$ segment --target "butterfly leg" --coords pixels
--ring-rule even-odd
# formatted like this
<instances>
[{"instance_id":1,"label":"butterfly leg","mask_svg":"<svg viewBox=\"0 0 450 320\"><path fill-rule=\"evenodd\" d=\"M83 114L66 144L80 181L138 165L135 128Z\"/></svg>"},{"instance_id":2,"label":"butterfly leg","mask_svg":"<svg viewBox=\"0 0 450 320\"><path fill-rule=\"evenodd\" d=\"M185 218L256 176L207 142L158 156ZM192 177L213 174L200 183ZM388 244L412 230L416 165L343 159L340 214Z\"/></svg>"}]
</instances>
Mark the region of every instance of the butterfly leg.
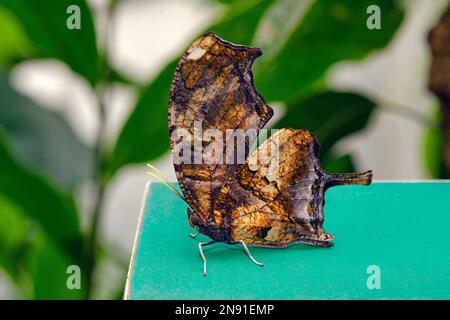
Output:
<instances>
[{"instance_id":1,"label":"butterfly leg","mask_svg":"<svg viewBox=\"0 0 450 320\"><path fill-rule=\"evenodd\" d=\"M203 272L203 276L206 276L206 259L203 252L202 247L205 246L215 243L215 241L211 241L207 242L203 242L198 244L199 252L204 264Z\"/></svg>"},{"instance_id":2,"label":"butterfly leg","mask_svg":"<svg viewBox=\"0 0 450 320\"><path fill-rule=\"evenodd\" d=\"M247 255L252 261L253 262L257 265L262 267L263 265L264 267L264 264L259 262L255 260L253 256L251 254L247 246L243 240L239 240L240 243L242 244Z\"/></svg>"},{"instance_id":3,"label":"butterfly leg","mask_svg":"<svg viewBox=\"0 0 450 320\"><path fill-rule=\"evenodd\" d=\"M198 231L197 233L193 234L195 233L189 233L189 235L190 237L195 239L200 233Z\"/></svg>"}]
</instances>

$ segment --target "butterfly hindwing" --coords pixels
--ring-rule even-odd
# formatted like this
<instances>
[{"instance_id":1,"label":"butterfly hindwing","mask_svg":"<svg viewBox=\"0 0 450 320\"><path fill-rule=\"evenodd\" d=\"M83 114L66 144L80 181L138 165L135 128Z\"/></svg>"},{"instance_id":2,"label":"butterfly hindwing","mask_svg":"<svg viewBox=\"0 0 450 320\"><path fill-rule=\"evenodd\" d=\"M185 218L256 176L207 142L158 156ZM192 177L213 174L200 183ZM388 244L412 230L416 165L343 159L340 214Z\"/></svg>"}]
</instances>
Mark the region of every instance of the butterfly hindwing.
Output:
<instances>
[{"instance_id":1,"label":"butterfly hindwing","mask_svg":"<svg viewBox=\"0 0 450 320\"><path fill-rule=\"evenodd\" d=\"M284 246L297 242L313 243L317 245L326 245L325 241L331 240L333 236L325 232L322 227L324 220L323 208L324 204L324 193L327 188L333 185L339 184L370 183L371 172L339 175L329 174L323 171L318 160L319 146L314 136L306 130L281 129L264 142L247 160L238 177L231 183L222 189L216 204L216 209L224 213L224 218L231 226L231 238L236 241L242 240L250 244L270 246Z\"/></svg>"}]
</instances>

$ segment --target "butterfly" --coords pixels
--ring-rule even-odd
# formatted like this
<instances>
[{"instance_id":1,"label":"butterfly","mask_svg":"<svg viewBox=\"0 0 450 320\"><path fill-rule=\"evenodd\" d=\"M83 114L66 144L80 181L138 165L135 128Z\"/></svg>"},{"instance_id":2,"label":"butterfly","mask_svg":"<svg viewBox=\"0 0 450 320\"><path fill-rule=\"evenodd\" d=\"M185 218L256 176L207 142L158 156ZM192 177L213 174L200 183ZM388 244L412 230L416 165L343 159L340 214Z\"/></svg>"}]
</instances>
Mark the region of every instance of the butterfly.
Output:
<instances>
[{"instance_id":1,"label":"butterfly","mask_svg":"<svg viewBox=\"0 0 450 320\"><path fill-rule=\"evenodd\" d=\"M199 243L199 251L203 261L203 274L206 275L206 260L202 247L217 242L229 244L241 244L252 261L261 266L252 256L247 245L280 248L284 248L296 243L304 243L321 247L331 247L333 236L323 229L324 217L324 192L332 186L355 184L367 185L371 183L372 172L336 174L324 172L318 159L319 145L314 135L307 130L286 128L277 131L250 153L251 149L262 129L273 115L273 110L264 101L263 97L255 90L252 71L253 61L263 53L258 48L233 44L221 39L213 33L207 33L193 42L181 57L173 77L169 99L169 136L176 175L182 194L177 193L188 205L187 213L189 225L212 240Z\"/></svg>"}]
</instances>

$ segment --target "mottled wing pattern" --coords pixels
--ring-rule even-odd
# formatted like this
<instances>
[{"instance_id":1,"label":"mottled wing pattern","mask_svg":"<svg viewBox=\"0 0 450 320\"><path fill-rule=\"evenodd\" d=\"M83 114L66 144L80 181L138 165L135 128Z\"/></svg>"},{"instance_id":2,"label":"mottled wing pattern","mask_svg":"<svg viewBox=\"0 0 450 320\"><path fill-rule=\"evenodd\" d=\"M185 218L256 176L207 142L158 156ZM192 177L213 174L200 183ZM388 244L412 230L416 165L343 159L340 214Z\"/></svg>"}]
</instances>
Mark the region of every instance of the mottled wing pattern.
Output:
<instances>
[{"instance_id":1,"label":"mottled wing pattern","mask_svg":"<svg viewBox=\"0 0 450 320\"><path fill-rule=\"evenodd\" d=\"M227 224L231 225L231 238L236 241L242 240L249 244L267 246L286 246L293 243L302 242L325 246L331 245L330 241L334 236L325 232L322 227L324 220L323 208L324 204L324 192L329 187L340 184L370 184L372 172L343 174L329 174L323 171L318 160L319 146L314 136L306 130L281 129L264 142L247 160L245 165L236 179L223 187L216 203L215 210L222 213Z\"/></svg>"},{"instance_id":2,"label":"mottled wing pattern","mask_svg":"<svg viewBox=\"0 0 450 320\"><path fill-rule=\"evenodd\" d=\"M172 156L179 158L185 151L176 147L180 140L179 129L184 129L183 134L190 134L190 160L179 163L174 162L177 179L188 203L203 222L220 224L221 215L214 217L213 212L213 204L218 193L225 181L232 180L237 173L240 166L231 164L221 164L214 160L209 164L196 158L195 146L201 146L203 150L207 150L215 140L201 135L209 129L217 130L223 134L222 142L225 147L230 142L226 135L226 129L253 129L258 130L263 127L273 114L272 110L254 88L251 67L254 61L261 53L260 49L243 46L239 46L223 41L212 33L208 33L197 40L186 50L179 63L173 78L169 101L169 132L172 149ZM257 130L255 136L249 136L246 142L249 150L257 135ZM221 155L224 163L225 154ZM216 156L212 151L211 157ZM243 156L247 157L248 152Z\"/></svg>"}]
</instances>

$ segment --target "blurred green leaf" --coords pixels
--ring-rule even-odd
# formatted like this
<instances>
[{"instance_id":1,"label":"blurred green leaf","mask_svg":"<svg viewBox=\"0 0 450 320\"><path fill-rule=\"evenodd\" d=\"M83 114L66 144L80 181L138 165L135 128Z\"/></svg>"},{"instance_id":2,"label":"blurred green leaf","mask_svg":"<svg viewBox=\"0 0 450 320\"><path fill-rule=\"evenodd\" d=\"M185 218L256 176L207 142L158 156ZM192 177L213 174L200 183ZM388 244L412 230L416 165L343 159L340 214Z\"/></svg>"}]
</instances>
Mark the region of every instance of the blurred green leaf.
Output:
<instances>
[{"instance_id":1,"label":"blurred green leaf","mask_svg":"<svg viewBox=\"0 0 450 320\"><path fill-rule=\"evenodd\" d=\"M81 256L81 252L83 244L82 236L80 231L77 213L72 199L67 195L63 194L45 179L21 166L12 155L6 142L5 135L0 130L0 170L1 174L0 185L0 194L21 209L21 211L38 223L45 232L47 236L58 242L65 248L75 256Z\"/></svg>"},{"instance_id":2,"label":"blurred green leaf","mask_svg":"<svg viewBox=\"0 0 450 320\"><path fill-rule=\"evenodd\" d=\"M20 290L23 297L30 297L32 285L29 273L26 269L26 267L30 244L33 240L34 233L30 231L30 224L21 208L0 193L0 211L1 215L0 222L0 268L4 270L15 283Z\"/></svg>"},{"instance_id":3,"label":"blurred green leaf","mask_svg":"<svg viewBox=\"0 0 450 320\"><path fill-rule=\"evenodd\" d=\"M321 157L325 158L329 155L331 147L340 139L365 127L375 106L373 102L366 98L353 93L345 93L328 91L305 99L289 106L286 114L272 127L277 128L293 127L291 128L305 128L315 134L321 145Z\"/></svg>"},{"instance_id":4,"label":"blurred green leaf","mask_svg":"<svg viewBox=\"0 0 450 320\"><path fill-rule=\"evenodd\" d=\"M443 169L443 162L442 158L443 154L443 136L441 130L430 128L425 131L424 136L423 147L424 151L423 153L425 166L430 177L436 179L441 178L442 173Z\"/></svg>"},{"instance_id":5,"label":"blurred green leaf","mask_svg":"<svg viewBox=\"0 0 450 320\"><path fill-rule=\"evenodd\" d=\"M0 250L0 268L1 268L6 271L6 272L12 280L13 279L15 278L15 267L13 261L13 260L7 253Z\"/></svg>"},{"instance_id":6,"label":"blurred green leaf","mask_svg":"<svg viewBox=\"0 0 450 320\"><path fill-rule=\"evenodd\" d=\"M127 85L135 85L136 83L128 77L119 71L110 67L110 72L108 76L108 80L111 82L115 82Z\"/></svg>"},{"instance_id":7,"label":"blurred green leaf","mask_svg":"<svg viewBox=\"0 0 450 320\"><path fill-rule=\"evenodd\" d=\"M31 44L25 34L19 22L16 17L7 10L0 7L0 54L0 64L4 65L8 65L11 61L16 59L20 57L24 57L28 55L33 49Z\"/></svg>"},{"instance_id":8,"label":"blurred green leaf","mask_svg":"<svg viewBox=\"0 0 450 320\"><path fill-rule=\"evenodd\" d=\"M168 92L177 61L174 61L165 68L160 74L143 92L125 125L119 137L113 152L109 165L109 172L112 174L123 165L130 163L140 163L157 157L164 153L169 147L167 123L167 114Z\"/></svg>"},{"instance_id":9,"label":"blurred green leaf","mask_svg":"<svg viewBox=\"0 0 450 320\"><path fill-rule=\"evenodd\" d=\"M245 1L237 1L232 4L222 17L219 22L209 27L205 32L209 31L213 32L225 40L239 44L250 45L263 13L267 10L274 1L272 0L249 0Z\"/></svg>"},{"instance_id":10,"label":"blurred green leaf","mask_svg":"<svg viewBox=\"0 0 450 320\"><path fill-rule=\"evenodd\" d=\"M216 2L221 3L228 5L229 5L235 2L239 1L241 0L215 0Z\"/></svg>"},{"instance_id":11,"label":"blurred green leaf","mask_svg":"<svg viewBox=\"0 0 450 320\"><path fill-rule=\"evenodd\" d=\"M29 99L16 92L9 84L6 74L0 72L0 115L0 128L2 127L11 141L14 153L23 164L51 178L66 190L70 190L75 184L92 176L94 160L93 151L80 142L64 119L57 113L44 109Z\"/></svg>"},{"instance_id":12,"label":"blurred green leaf","mask_svg":"<svg viewBox=\"0 0 450 320\"><path fill-rule=\"evenodd\" d=\"M253 41L253 45L262 49L264 53L262 57L256 61L255 68L261 61L268 60L281 50L289 39L289 37L300 22L303 16L314 2L314 0L280 0L274 2L272 6L264 13L259 24Z\"/></svg>"},{"instance_id":13,"label":"blurred green leaf","mask_svg":"<svg viewBox=\"0 0 450 320\"><path fill-rule=\"evenodd\" d=\"M446 172L446 169L443 156L444 154L443 146L444 142L444 138L442 130L438 128L427 128L424 133L423 140L423 160L427 171L431 178L438 179L445 179L450 178L450 173ZM434 118L439 124L442 120L442 112L440 108L441 107L437 107L435 113Z\"/></svg>"},{"instance_id":14,"label":"blurred green leaf","mask_svg":"<svg viewBox=\"0 0 450 320\"><path fill-rule=\"evenodd\" d=\"M46 56L62 60L74 71L85 77L91 85L95 85L98 78L98 72L96 38L91 13L84 0L43 0L39 1L19 0L0 0L0 5L10 10L17 18L21 23L28 37L43 56ZM67 8L71 5L76 5L80 8L81 16L81 30L71 30L67 28L66 22L70 14L66 13Z\"/></svg>"},{"instance_id":15,"label":"blurred green leaf","mask_svg":"<svg viewBox=\"0 0 450 320\"><path fill-rule=\"evenodd\" d=\"M321 160L322 167L323 167L326 172L334 173L351 172L355 172L356 170L351 156L349 155L344 155L342 156L329 156L322 159Z\"/></svg>"},{"instance_id":16,"label":"blurred green leaf","mask_svg":"<svg viewBox=\"0 0 450 320\"><path fill-rule=\"evenodd\" d=\"M81 277L84 277L82 266L78 265L76 260L65 254L65 253L61 248L48 240L43 242L41 246L37 250L33 258L32 266L34 290L34 299L82 299L86 296L82 279L80 279L82 285L80 289L69 289L67 285L67 278L73 274L71 273L67 274L67 268L72 265L77 265L81 271Z\"/></svg>"},{"instance_id":17,"label":"blurred green leaf","mask_svg":"<svg viewBox=\"0 0 450 320\"><path fill-rule=\"evenodd\" d=\"M16 276L16 252L20 247L22 242L26 235L26 231L27 223L20 209L16 205L0 194L0 210L1 214L0 223L0 266L4 268L10 275L14 279Z\"/></svg>"},{"instance_id":18,"label":"blurred green leaf","mask_svg":"<svg viewBox=\"0 0 450 320\"><path fill-rule=\"evenodd\" d=\"M303 91L307 90L323 77L326 70L333 64L341 60L352 59L361 59L374 50L381 48L387 45L402 21L403 13L394 0L332 0L328 1L315 1L291 33L286 33L287 39L283 39L283 34L277 34L272 42L280 42L285 44L277 54L269 55L267 59L263 56L255 65L255 79L257 87L267 101L282 101L291 102L301 96ZM366 26L366 20L369 16L366 12L367 7L374 4L380 6L381 12L382 26L380 30L369 30Z\"/></svg>"},{"instance_id":19,"label":"blurred green leaf","mask_svg":"<svg viewBox=\"0 0 450 320\"><path fill-rule=\"evenodd\" d=\"M27 222L24 218L23 212L21 212L20 208L10 201L7 198L0 194L0 206L1 210L0 229L0 251L5 252L10 252L16 249L23 240L25 238Z\"/></svg>"},{"instance_id":20,"label":"blurred green leaf","mask_svg":"<svg viewBox=\"0 0 450 320\"><path fill-rule=\"evenodd\" d=\"M109 175L114 174L121 166L131 163L139 163L151 160L161 155L169 148L167 114L169 89L179 57L168 64L143 92L135 107L120 134L110 158L109 167ZM262 12L273 2L266 0L264 1L240 1L231 6L220 22L213 25L207 31L213 31L225 39L241 43L249 43L252 38Z\"/></svg>"}]
</instances>

